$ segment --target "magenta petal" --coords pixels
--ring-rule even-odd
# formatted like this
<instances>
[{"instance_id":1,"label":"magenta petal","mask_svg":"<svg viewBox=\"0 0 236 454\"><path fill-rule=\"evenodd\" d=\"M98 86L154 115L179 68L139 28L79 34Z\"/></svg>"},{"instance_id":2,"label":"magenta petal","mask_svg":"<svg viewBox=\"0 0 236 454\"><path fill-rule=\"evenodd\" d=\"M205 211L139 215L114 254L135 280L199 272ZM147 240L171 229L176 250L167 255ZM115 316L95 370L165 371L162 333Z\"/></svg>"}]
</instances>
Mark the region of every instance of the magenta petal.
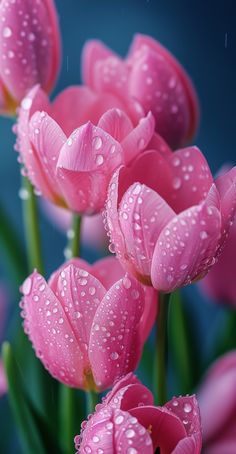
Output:
<instances>
[{"instance_id":1,"label":"magenta petal","mask_svg":"<svg viewBox=\"0 0 236 454\"><path fill-rule=\"evenodd\" d=\"M197 278L203 277L213 262L217 250L221 229L221 216L219 210L219 197L214 184L206 199L201 205L193 207L184 211L170 221L162 231L157 241L153 256L151 270L151 277L153 286L160 291L169 292L177 288L187 284Z\"/></svg>"},{"instance_id":2,"label":"magenta petal","mask_svg":"<svg viewBox=\"0 0 236 454\"><path fill-rule=\"evenodd\" d=\"M144 293L142 287L135 279L126 277L114 284L103 299L97 310L92 327L89 348L89 356L97 386L103 389L112 385L116 379L129 372L135 369L140 358L141 350L141 343L139 335L139 325L144 306Z\"/></svg>"},{"instance_id":3,"label":"magenta petal","mask_svg":"<svg viewBox=\"0 0 236 454\"><path fill-rule=\"evenodd\" d=\"M119 109L110 109L102 115L98 123L98 126L109 134L116 140L120 142L133 130L133 126L131 121L127 115L123 111Z\"/></svg>"},{"instance_id":4,"label":"magenta petal","mask_svg":"<svg viewBox=\"0 0 236 454\"><path fill-rule=\"evenodd\" d=\"M82 350L76 334L74 330L73 321L68 318L66 310L52 291L44 279L35 271L24 283L22 287L23 299L21 307L23 308L22 316L24 317L24 328L32 343L37 355L52 375L60 381L70 386L80 387L84 387L84 369L89 367L88 357L85 349Z\"/></svg>"},{"instance_id":5,"label":"magenta petal","mask_svg":"<svg viewBox=\"0 0 236 454\"><path fill-rule=\"evenodd\" d=\"M84 83L92 88L95 88L94 83L94 73L93 75L94 68L97 62L101 60L104 60L109 57L115 55L114 53L99 40L89 40L85 45L83 49L82 60L82 76Z\"/></svg>"},{"instance_id":6,"label":"magenta petal","mask_svg":"<svg viewBox=\"0 0 236 454\"><path fill-rule=\"evenodd\" d=\"M148 279L151 271L151 263L153 254L157 240L162 230L175 215L175 213L161 197L155 192L144 185L135 182L126 192L123 197L119 207L119 219L121 228L126 241L126 256L136 269L136 274L144 277Z\"/></svg>"},{"instance_id":7,"label":"magenta petal","mask_svg":"<svg viewBox=\"0 0 236 454\"><path fill-rule=\"evenodd\" d=\"M3 365L2 361L0 359L0 397L6 393L7 391L7 382Z\"/></svg>"},{"instance_id":8,"label":"magenta petal","mask_svg":"<svg viewBox=\"0 0 236 454\"><path fill-rule=\"evenodd\" d=\"M123 152L119 143L101 129L92 125L90 122L74 131L62 149L59 158L57 165L57 174L60 186L68 205L72 210L80 212L85 212L89 214L98 212L103 208L106 198L108 185L113 171L123 162Z\"/></svg>"},{"instance_id":9,"label":"magenta petal","mask_svg":"<svg viewBox=\"0 0 236 454\"><path fill-rule=\"evenodd\" d=\"M129 410L130 414L137 418L140 423L147 429L151 429L150 435L152 439L154 450L160 446L161 453L166 454L171 454L173 450L177 444L181 439L186 437L186 432L184 426L182 422L179 418L169 411L164 407L145 406L143 407L137 407Z\"/></svg>"},{"instance_id":10,"label":"magenta petal","mask_svg":"<svg viewBox=\"0 0 236 454\"><path fill-rule=\"evenodd\" d=\"M60 56L60 43L58 25L55 7L52 0L45 0L40 2L36 2L33 8L31 2L24 0L18 0L18 2L10 2L7 0L2 0L0 6L0 16L5 19L0 21L0 33L2 38L0 41L0 69L1 77L9 91L16 100L20 101L29 89L37 83L40 83L43 88L48 91L52 88L58 73ZM22 14L18 13L22 10ZM24 19L28 17L28 21Z\"/></svg>"},{"instance_id":11,"label":"magenta petal","mask_svg":"<svg viewBox=\"0 0 236 454\"><path fill-rule=\"evenodd\" d=\"M201 438L200 434L194 436L183 438L185 439L180 440L176 447L172 452L172 454L200 454L202 445ZM226 454L226 451L221 451L221 453L223 452ZM207 453L209 454L208 450ZM215 451L214 454L216 454Z\"/></svg>"},{"instance_id":12,"label":"magenta petal","mask_svg":"<svg viewBox=\"0 0 236 454\"><path fill-rule=\"evenodd\" d=\"M31 118L29 125L29 136L31 144L33 148L33 152L35 155L35 159L39 161L39 165L49 188L52 193L59 194L60 190L57 183L56 176L56 167L59 155L62 147L66 141L66 136L56 122L48 115L44 112L36 112ZM44 193L44 187L40 187L42 193ZM37 181L37 173L35 176L35 181Z\"/></svg>"},{"instance_id":13,"label":"magenta petal","mask_svg":"<svg viewBox=\"0 0 236 454\"><path fill-rule=\"evenodd\" d=\"M114 406L118 405L119 406L115 408L119 408L120 401L116 402L117 401L113 402L117 394L121 395L122 393L122 389L134 384L140 384L140 382L138 378L131 372L121 378L117 381L116 382L112 388L106 395L101 405L109 405L112 401L112 405Z\"/></svg>"},{"instance_id":14,"label":"magenta petal","mask_svg":"<svg viewBox=\"0 0 236 454\"><path fill-rule=\"evenodd\" d=\"M150 111L145 118L141 118L137 126L127 136L122 142L122 146L124 150L125 163L128 164L142 151L145 150L151 139L153 135L155 127L155 122L153 116Z\"/></svg>"},{"instance_id":15,"label":"magenta petal","mask_svg":"<svg viewBox=\"0 0 236 454\"><path fill-rule=\"evenodd\" d=\"M145 295L145 304L143 314L141 318L140 325L140 334L142 342L145 343L149 335L156 320L157 316L159 312L159 305L158 292L151 286L147 286L143 285L143 287Z\"/></svg>"},{"instance_id":16,"label":"magenta petal","mask_svg":"<svg viewBox=\"0 0 236 454\"><path fill-rule=\"evenodd\" d=\"M236 167L233 167L230 171L219 177L215 181L216 186L220 194L221 204L222 226L222 235L220 243L221 247L227 237L229 229L234 219L236 211Z\"/></svg>"},{"instance_id":17,"label":"magenta petal","mask_svg":"<svg viewBox=\"0 0 236 454\"><path fill-rule=\"evenodd\" d=\"M201 430L200 413L197 400L194 394L191 396L186 396L174 398L172 400L165 404L165 408L166 408L177 416L182 421L188 436L191 436L195 434L200 434Z\"/></svg>"}]
</instances>

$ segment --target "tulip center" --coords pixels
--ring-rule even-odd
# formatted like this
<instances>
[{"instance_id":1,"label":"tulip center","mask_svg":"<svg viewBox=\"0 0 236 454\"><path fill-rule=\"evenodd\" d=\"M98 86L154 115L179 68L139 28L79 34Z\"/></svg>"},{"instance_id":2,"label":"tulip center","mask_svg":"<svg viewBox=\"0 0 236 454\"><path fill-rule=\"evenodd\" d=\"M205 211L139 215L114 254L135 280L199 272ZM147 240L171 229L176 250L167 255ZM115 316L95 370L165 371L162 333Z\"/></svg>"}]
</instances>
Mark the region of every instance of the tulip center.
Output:
<instances>
[{"instance_id":1,"label":"tulip center","mask_svg":"<svg viewBox=\"0 0 236 454\"><path fill-rule=\"evenodd\" d=\"M98 390L94 380L92 372L90 368L85 368L83 372L84 378L84 389L88 391L93 391L97 392Z\"/></svg>"}]
</instances>

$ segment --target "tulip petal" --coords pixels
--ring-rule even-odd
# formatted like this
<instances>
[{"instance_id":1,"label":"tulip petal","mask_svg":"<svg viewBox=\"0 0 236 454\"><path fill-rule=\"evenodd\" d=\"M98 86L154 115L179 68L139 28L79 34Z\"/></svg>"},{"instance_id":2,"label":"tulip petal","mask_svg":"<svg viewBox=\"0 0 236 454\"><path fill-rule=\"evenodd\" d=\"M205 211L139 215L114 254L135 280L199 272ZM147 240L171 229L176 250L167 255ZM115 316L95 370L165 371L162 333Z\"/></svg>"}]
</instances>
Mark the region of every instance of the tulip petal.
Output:
<instances>
[{"instance_id":1,"label":"tulip petal","mask_svg":"<svg viewBox=\"0 0 236 454\"><path fill-rule=\"evenodd\" d=\"M0 399L7 391L7 382L3 365L2 361L0 359Z\"/></svg>"},{"instance_id":2,"label":"tulip petal","mask_svg":"<svg viewBox=\"0 0 236 454\"><path fill-rule=\"evenodd\" d=\"M133 262L133 267L135 267L137 276L144 276L144 281L147 280L151 270L151 263L154 249L158 238L162 230L175 215L175 213L164 200L155 192L144 185L135 182L125 193L120 204L119 211L119 220L122 231L126 239L126 257L128 253L128 261Z\"/></svg>"},{"instance_id":3,"label":"tulip petal","mask_svg":"<svg viewBox=\"0 0 236 454\"><path fill-rule=\"evenodd\" d=\"M218 177L215 181L216 186L220 194L221 202L222 226L222 235L220 243L221 248L223 246L228 234L229 229L233 222L235 216L236 210L236 167L233 167L230 171L221 176ZM222 251L219 249L219 253Z\"/></svg>"},{"instance_id":4,"label":"tulip petal","mask_svg":"<svg viewBox=\"0 0 236 454\"><path fill-rule=\"evenodd\" d=\"M85 383L84 369L89 368L89 363L87 353L82 351L77 341L74 325L68 318L67 313L44 279L35 271L24 283L22 287L23 299L21 306L23 310L22 315L24 318L24 328L32 343L37 355L43 363L45 367L55 378L69 386L84 387Z\"/></svg>"},{"instance_id":5,"label":"tulip petal","mask_svg":"<svg viewBox=\"0 0 236 454\"><path fill-rule=\"evenodd\" d=\"M143 407L137 407L130 410L129 411L130 414L137 418L141 425L150 430L150 435L152 439L154 450L159 447L162 454L171 454L176 445L181 439L186 437L186 432L183 424L181 420L175 415L169 411L164 407L145 406Z\"/></svg>"},{"instance_id":6,"label":"tulip petal","mask_svg":"<svg viewBox=\"0 0 236 454\"><path fill-rule=\"evenodd\" d=\"M141 151L145 150L151 139L153 135L155 127L155 122L153 116L150 111L145 118L141 118L138 124L124 139L121 144L124 150L125 162L127 166Z\"/></svg>"},{"instance_id":7,"label":"tulip petal","mask_svg":"<svg viewBox=\"0 0 236 454\"><path fill-rule=\"evenodd\" d=\"M41 173L45 175L45 179L47 182L48 190L56 194L60 194L60 190L56 178L56 167L59 155L62 147L66 141L66 136L56 122L45 112L35 112L33 116L31 117L29 125L29 136L31 144L33 148L33 153L41 168ZM40 190L44 193L44 185ZM34 179L38 179L36 175Z\"/></svg>"},{"instance_id":8,"label":"tulip petal","mask_svg":"<svg viewBox=\"0 0 236 454\"><path fill-rule=\"evenodd\" d=\"M140 333L141 339L143 343L144 344L149 336L152 329L157 318L157 316L159 312L159 303L158 292L152 287L143 285L143 287L145 295L145 303L143 315L142 315L140 323Z\"/></svg>"},{"instance_id":9,"label":"tulip petal","mask_svg":"<svg viewBox=\"0 0 236 454\"><path fill-rule=\"evenodd\" d=\"M131 408L146 405L153 405L154 399L152 394L149 389L142 385L133 373L128 373L125 377L121 378L118 382L116 382L112 389L106 396L102 404L99 405L99 409L102 406L109 406L126 411L129 411Z\"/></svg>"},{"instance_id":10,"label":"tulip petal","mask_svg":"<svg viewBox=\"0 0 236 454\"><path fill-rule=\"evenodd\" d=\"M99 260L93 264L91 268L91 272L103 285L106 289L107 290L109 290L112 285L117 281L124 277L124 270L119 262L116 257L112 256L108 256L104 258Z\"/></svg>"},{"instance_id":11,"label":"tulip petal","mask_svg":"<svg viewBox=\"0 0 236 454\"><path fill-rule=\"evenodd\" d=\"M110 109L102 115L98 123L98 126L109 134L116 140L120 142L133 130L133 126L131 121L127 115L122 111L118 109Z\"/></svg>"},{"instance_id":12,"label":"tulip petal","mask_svg":"<svg viewBox=\"0 0 236 454\"><path fill-rule=\"evenodd\" d=\"M193 436L180 440L180 441L176 447L172 452L172 454L200 454L202 445L200 435L198 436ZM226 451L220 451L223 452L226 454ZM206 452L209 454L208 451Z\"/></svg>"},{"instance_id":13,"label":"tulip petal","mask_svg":"<svg viewBox=\"0 0 236 454\"><path fill-rule=\"evenodd\" d=\"M107 189L112 172L122 163L123 159L122 149L119 143L109 135L99 128L94 126L90 122L76 130L75 130L61 150L57 165L57 174L60 186L68 205L74 210L80 212L86 212L89 214L100 211L103 207L106 199Z\"/></svg>"},{"instance_id":14,"label":"tulip petal","mask_svg":"<svg viewBox=\"0 0 236 454\"><path fill-rule=\"evenodd\" d=\"M166 408L173 413L182 421L188 436L191 436L195 434L200 434L201 432L200 415L198 403L195 394L191 396L186 396L174 398L172 400L165 404L165 408Z\"/></svg>"},{"instance_id":15,"label":"tulip petal","mask_svg":"<svg viewBox=\"0 0 236 454\"><path fill-rule=\"evenodd\" d=\"M91 87L91 88L95 88L94 73L93 73L96 63L100 60L104 60L109 57L115 55L112 51L99 40L91 40L87 41L83 49L82 58L82 78L85 84Z\"/></svg>"},{"instance_id":16,"label":"tulip petal","mask_svg":"<svg viewBox=\"0 0 236 454\"><path fill-rule=\"evenodd\" d=\"M131 45L128 57L127 62L132 62L135 68L135 61L140 62L142 55L146 62L142 62L147 64L150 57L149 55L155 55L159 61L158 67L154 65L154 75L157 79L158 85L147 82L147 85L153 86L157 89L155 93L156 99L156 114L160 119L160 124L162 124L161 119L163 112L159 109L163 106L166 109L169 103L170 108L170 112L166 111L167 119L169 115L170 129L163 124L164 129L167 133L171 140L172 146L175 148L183 142L187 142L191 139L197 128L199 120L199 108L197 96L195 89L190 79L184 69L170 52L154 39L146 35L136 34ZM176 112L176 106L185 120L185 128L182 122L178 125L179 131L181 127L185 137L178 139L178 132L176 127L171 124L171 117L177 116L178 110ZM149 76L150 67L142 66L142 73L148 71ZM151 103L150 95L145 101ZM153 59L151 58L151 62L154 63ZM135 79L135 70L133 76ZM160 134L165 137L164 133ZM171 106L171 100L173 103Z\"/></svg>"},{"instance_id":17,"label":"tulip petal","mask_svg":"<svg viewBox=\"0 0 236 454\"><path fill-rule=\"evenodd\" d=\"M177 288L190 283L195 279L204 276L214 260L217 249L221 231L221 219L218 193L214 184L206 199L201 205L192 207L184 211L170 221L163 230L160 235L156 244L153 256L151 268L151 278L153 286L160 291L169 292Z\"/></svg>"},{"instance_id":18,"label":"tulip petal","mask_svg":"<svg viewBox=\"0 0 236 454\"><path fill-rule=\"evenodd\" d=\"M127 412L107 407L94 414L87 424L81 435L82 441L78 447L80 454L91 452L97 452L98 447L104 454L119 453L128 453L133 454L141 451L145 454L153 454L153 448L151 440L148 432L140 425L138 421Z\"/></svg>"},{"instance_id":19,"label":"tulip petal","mask_svg":"<svg viewBox=\"0 0 236 454\"><path fill-rule=\"evenodd\" d=\"M2 0L0 6L0 12L2 19L0 25L0 33L1 37L0 44L0 71L2 80L14 98L18 101L22 99L28 90L37 83L40 82L41 86L47 90L51 89L57 76L60 54L59 33L55 7L51 0L36 2L33 8L31 2L27 0L18 0L18 2L10 2L7 0ZM20 10L23 14L18 14ZM24 19L28 17L28 21Z\"/></svg>"},{"instance_id":20,"label":"tulip petal","mask_svg":"<svg viewBox=\"0 0 236 454\"><path fill-rule=\"evenodd\" d=\"M120 391L122 391L122 389L134 384L140 384L140 382L136 375L135 375L131 372L121 378L117 381L115 383L111 390L106 395L101 405L109 405L111 401L112 403L113 401L113 406L117 404L119 405L119 400L118 402L114 402L114 398L116 397L116 393L120 395ZM120 408L119 406L115 408Z\"/></svg>"},{"instance_id":21,"label":"tulip petal","mask_svg":"<svg viewBox=\"0 0 236 454\"><path fill-rule=\"evenodd\" d=\"M172 155L172 151L168 144L165 141L160 135L155 132L152 137L147 147L148 150L157 150L162 153L165 154Z\"/></svg>"},{"instance_id":22,"label":"tulip petal","mask_svg":"<svg viewBox=\"0 0 236 454\"><path fill-rule=\"evenodd\" d=\"M94 67L93 72L93 87L96 91L100 93L107 92L117 96L124 100L129 98L128 93L128 81L129 71L125 63L116 55L113 55L103 60L98 61Z\"/></svg>"},{"instance_id":23,"label":"tulip petal","mask_svg":"<svg viewBox=\"0 0 236 454\"><path fill-rule=\"evenodd\" d=\"M103 389L112 385L116 379L129 372L134 370L139 360L141 352L141 345L139 333L139 325L144 306L144 293L140 284L135 279L125 277L113 285L104 298L99 306L95 315L91 331L89 350L89 356L96 384Z\"/></svg>"}]
</instances>

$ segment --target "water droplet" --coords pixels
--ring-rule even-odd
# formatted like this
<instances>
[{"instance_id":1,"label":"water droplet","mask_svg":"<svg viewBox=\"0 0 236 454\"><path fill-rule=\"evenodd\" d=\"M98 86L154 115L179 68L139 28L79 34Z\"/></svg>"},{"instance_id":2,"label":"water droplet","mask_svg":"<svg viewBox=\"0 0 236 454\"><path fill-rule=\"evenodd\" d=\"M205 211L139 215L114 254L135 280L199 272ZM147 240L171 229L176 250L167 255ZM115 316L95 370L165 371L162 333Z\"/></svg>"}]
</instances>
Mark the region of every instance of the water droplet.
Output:
<instances>
[{"instance_id":1,"label":"water droplet","mask_svg":"<svg viewBox=\"0 0 236 454\"><path fill-rule=\"evenodd\" d=\"M64 323L64 319L62 318L61 317L58 321L59 324L63 324Z\"/></svg>"},{"instance_id":2,"label":"water droplet","mask_svg":"<svg viewBox=\"0 0 236 454\"><path fill-rule=\"evenodd\" d=\"M104 157L103 156L99 154L99 155L96 156L96 164L99 166L103 164L104 162Z\"/></svg>"},{"instance_id":3,"label":"water droplet","mask_svg":"<svg viewBox=\"0 0 236 454\"><path fill-rule=\"evenodd\" d=\"M125 288L128 289L131 287L131 283L130 279L126 276L122 279L124 280L122 281Z\"/></svg>"},{"instance_id":4,"label":"water droplet","mask_svg":"<svg viewBox=\"0 0 236 454\"><path fill-rule=\"evenodd\" d=\"M24 282L22 287L22 291L24 295L29 295L31 291L32 285L32 281L30 277L28 277Z\"/></svg>"},{"instance_id":5,"label":"water droplet","mask_svg":"<svg viewBox=\"0 0 236 454\"><path fill-rule=\"evenodd\" d=\"M174 167L178 167L179 166L181 162L180 158L176 156L176 158L175 156L172 160L172 163Z\"/></svg>"},{"instance_id":6,"label":"water droplet","mask_svg":"<svg viewBox=\"0 0 236 454\"><path fill-rule=\"evenodd\" d=\"M110 358L113 360L117 360L119 358L119 354L117 352L113 352L110 354Z\"/></svg>"},{"instance_id":7,"label":"water droplet","mask_svg":"<svg viewBox=\"0 0 236 454\"><path fill-rule=\"evenodd\" d=\"M100 438L99 437L95 435L96 436L93 436L92 440L94 443L98 443L100 440Z\"/></svg>"},{"instance_id":8,"label":"water droplet","mask_svg":"<svg viewBox=\"0 0 236 454\"><path fill-rule=\"evenodd\" d=\"M185 403L184 405L184 409L185 413L190 413L192 410L192 405L188 403Z\"/></svg>"},{"instance_id":9,"label":"water droplet","mask_svg":"<svg viewBox=\"0 0 236 454\"><path fill-rule=\"evenodd\" d=\"M94 137L93 142L93 147L96 149L94 150L99 150L102 146L102 142L103 144L101 137L97 136L98 137Z\"/></svg>"},{"instance_id":10,"label":"water droplet","mask_svg":"<svg viewBox=\"0 0 236 454\"><path fill-rule=\"evenodd\" d=\"M71 137L67 140L67 145L70 146L72 145L73 141Z\"/></svg>"},{"instance_id":11,"label":"water droplet","mask_svg":"<svg viewBox=\"0 0 236 454\"><path fill-rule=\"evenodd\" d=\"M113 154L115 152L116 148L115 144L114 146L113 144L110 149L110 153Z\"/></svg>"},{"instance_id":12,"label":"water droplet","mask_svg":"<svg viewBox=\"0 0 236 454\"><path fill-rule=\"evenodd\" d=\"M3 30L3 36L4 38L8 38L12 36L12 31L10 27L5 27Z\"/></svg>"},{"instance_id":13,"label":"water droplet","mask_svg":"<svg viewBox=\"0 0 236 454\"><path fill-rule=\"evenodd\" d=\"M118 425L122 424L122 423L124 420L124 416L122 415L118 415L115 419L115 423Z\"/></svg>"},{"instance_id":14,"label":"water droplet","mask_svg":"<svg viewBox=\"0 0 236 454\"><path fill-rule=\"evenodd\" d=\"M176 176L173 180L173 188L175 189L179 189L181 186L181 179L177 177Z\"/></svg>"},{"instance_id":15,"label":"water droplet","mask_svg":"<svg viewBox=\"0 0 236 454\"><path fill-rule=\"evenodd\" d=\"M205 239L209 236L208 235L206 231L201 231L200 233L200 237L201 239Z\"/></svg>"},{"instance_id":16,"label":"water droplet","mask_svg":"<svg viewBox=\"0 0 236 454\"><path fill-rule=\"evenodd\" d=\"M135 431L133 429L130 429L126 430L125 434L127 438L133 438L135 435Z\"/></svg>"},{"instance_id":17,"label":"water droplet","mask_svg":"<svg viewBox=\"0 0 236 454\"><path fill-rule=\"evenodd\" d=\"M141 150L145 147L145 142L144 138L140 138L138 142L138 149Z\"/></svg>"}]
</instances>

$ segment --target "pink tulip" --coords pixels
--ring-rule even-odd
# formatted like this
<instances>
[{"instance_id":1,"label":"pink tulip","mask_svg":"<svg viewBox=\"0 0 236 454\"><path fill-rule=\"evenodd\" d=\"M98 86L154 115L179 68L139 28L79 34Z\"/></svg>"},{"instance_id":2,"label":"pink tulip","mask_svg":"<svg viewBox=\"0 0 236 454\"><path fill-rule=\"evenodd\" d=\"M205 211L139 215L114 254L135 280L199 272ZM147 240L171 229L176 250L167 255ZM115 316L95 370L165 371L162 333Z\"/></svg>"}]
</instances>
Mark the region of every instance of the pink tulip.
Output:
<instances>
[{"instance_id":1,"label":"pink tulip","mask_svg":"<svg viewBox=\"0 0 236 454\"><path fill-rule=\"evenodd\" d=\"M236 351L232 351L217 360L209 370L199 390L198 397L201 415L203 434L203 440L204 454L235 454L236 450L236 364Z\"/></svg>"},{"instance_id":2,"label":"pink tulip","mask_svg":"<svg viewBox=\"0 0 236 454\"><path fill-rule=\"evenodd\" d=\"M236 244L236 219L235 219L231 228L229 234L226 244L222 253L217 262L209 273L203 280L201 284L202 289L212 298L217 302L225 303L235 308L236 308L236 296L235 273L235 266L236 262L235 258Z\"/></svg>"},{"instance_id":3,"label":"pink tulip","mask_svg":"<svg viewBox=\"0 0 236 454\"><path fill-rule=\"evenodd\" d=\"M0 343L2 340L5 322L6 314L7 297L6 292L3 285L1 283L0 288ZM7 391L7 383L5 374L3 366L1 359L0 360L0 397L6 393Z\"/></svg>"},{"instance_id":4,"label":"pink tulip","mask_svg":"<svg viewBox=\"0 0 236 454\"><path fill-rule=\"evenodd\" d=\"M103 219L101 213L93 216L83 216L82 220L81 229L81 243L91 248L100 249L106 249L108 245L108 239L107 234L104 227ZM69 237L71 232L72 218L72 213L68 210L57 206L53 204L45 199L42 199L42 209L51 223L63 233L67 232Z\"/></svg>"},{"instance_id":5,"label":"pink tulip","mask_svg":"<svg viewBox=\"0 0 236 454\"><path fill-rule=\"evenodd\" d=\"M221 251L225 239L236 210L236 167L214 181L205 158L196 147L189 147L172 153L153 151L147 151L140 156L127 168L121 166L114 174L109 187L107 207L107 224L112 242L111 249L116 252L124 267L132 274L146 284L151 284L160 291L169 292L203 277L208 271Z\"/></svg>"},{"instance_id":6,"label":"pink tulip","mask_svg":"<svg viewBox=\"0 0 236 454\"><path fill-rule=\"evenodd\" d=\"M107 396L102 404L96 406L96 411L88 421L82 424L81 435L75 438L77 454L90 453L119 453L136 454L140 453L151 454L159 448L161 454L201 454L201 434L199 410L195 396L174 398L162 407L155 407L153 403L153 397L150 391L138 381L134 374L129 374L118 382Z\"/></svg>"},{"instance_id":7,"label":"pink tulip","mask_svg":"<svg viewBox=\"0 0 236 454\"><path fill-rule=\"evenodd\" d=\"M73 259L65 264L55 272L47 283L41 275L34 271L22 286L23 298L22 304L25 330L32 342L38 356L49 371L56 378L69 386L87 389L97 389L102 390L112 385L116 379L128 372L134 370L140 358L142 347L154 322L157 309L156 294L145 290L135 279L127 277L113 258L107 258L96 263L92 266L80 259Z\"/></svg>"},{"instance_id":8,"label":"pink tulip","mask_svg":"<svg viewBox=\"0 0 236 454\"><path fill-rule=\"evenodd\" d=\"M57 15L53 0L41 0L33 2L29 0L19 0L15 1L7 0L1 0L0 6L0 110L5 113L14 113L16 107L29 90L38 82L48 93L53 88L58 72L60 64L60 38Z\"/></svg>"},{"instance_id":9,"label":"pink tulip","mask_svg":"<svg viewBox=\"0 0 236 454\"><path fill-rule=\"evenodd\" d=\"M195 90L188 76L180 64L167 50L151 37L139 34L134 37L127 59L123 60L116 54L106 47L102 42L95 40L89 41L85 46L83 57L83 74L84 82L91 88L99 93L109 92L119 97L125 101L129 99L136 99L147 114L150 110L156 119L156 131L174 148L181 146L191 139L197 128L199 113L198 102Z\"/></svg>"},{"instance_id":10,"label":"pink tulip","mask_svg":"<svg viewBox=\"0 0 236 454\"><path fill-rule=\"evenodd\" d=\"M153 136L154 128L154 119L150 113L139 121L135 128L128 116L121 110L117 108L106 110L107 106L115 100L113 96L96 95L85 87L72 87L64 92L50 105L44 93L36 86L22 102L19 118L18 131L18 147L28 175L35 187L48 199L61 206L68 207L73 211L89 214L97 213L103 208L107 193L107 188L112 174L117 167L122 164L127 165L134 157L145 149Z\"/></svg>"}]
</instances>

